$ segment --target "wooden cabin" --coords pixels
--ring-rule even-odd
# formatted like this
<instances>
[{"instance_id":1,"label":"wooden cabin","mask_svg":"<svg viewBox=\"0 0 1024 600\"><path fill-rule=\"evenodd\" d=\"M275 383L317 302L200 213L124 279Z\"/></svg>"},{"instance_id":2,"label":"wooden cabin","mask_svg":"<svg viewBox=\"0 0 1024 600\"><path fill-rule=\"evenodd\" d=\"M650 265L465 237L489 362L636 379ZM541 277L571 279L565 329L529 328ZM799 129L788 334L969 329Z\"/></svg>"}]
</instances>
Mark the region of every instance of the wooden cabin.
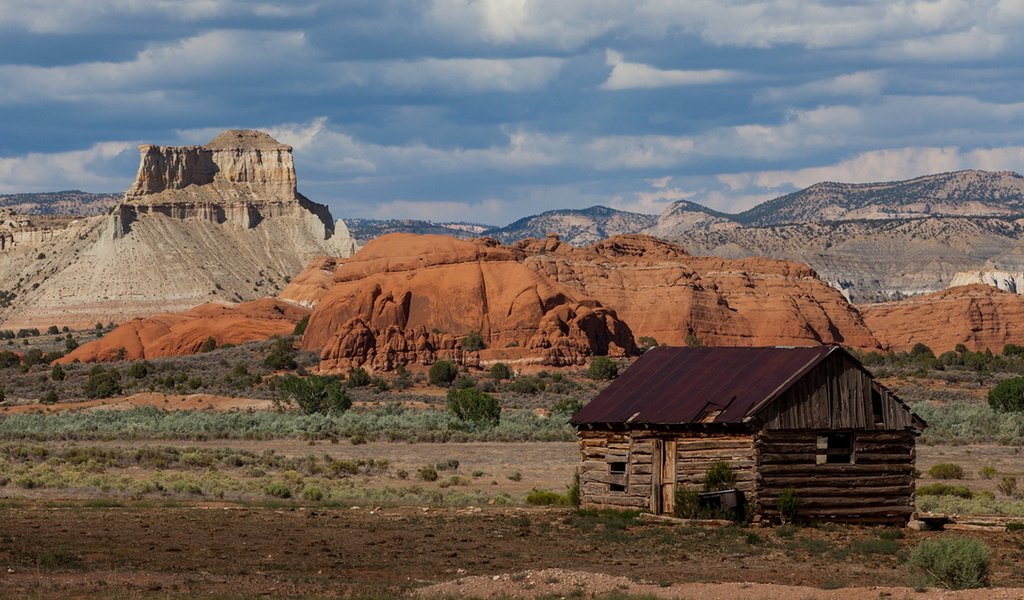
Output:
<instances>
[{"instance_id":1,"label":"wooden cabin","mask_svg":"<svg viewBox=\"0 0 1024 600\"><path fill-rule=\"evenodd\" d=\"M656 348L648 351L573 417L582 456L580 474L582 507L633 509L672 514L678 487L700 491L710 465L726 460L736 474L736 489L742 492L755 520L779 518L777 499L784 490L792 487L799 500L797 519L906 524L914 509L915 439L926 424L897 397L876 381L855 357L840 347L825 346L808 348Z\"/></svg>"}]
</instances>

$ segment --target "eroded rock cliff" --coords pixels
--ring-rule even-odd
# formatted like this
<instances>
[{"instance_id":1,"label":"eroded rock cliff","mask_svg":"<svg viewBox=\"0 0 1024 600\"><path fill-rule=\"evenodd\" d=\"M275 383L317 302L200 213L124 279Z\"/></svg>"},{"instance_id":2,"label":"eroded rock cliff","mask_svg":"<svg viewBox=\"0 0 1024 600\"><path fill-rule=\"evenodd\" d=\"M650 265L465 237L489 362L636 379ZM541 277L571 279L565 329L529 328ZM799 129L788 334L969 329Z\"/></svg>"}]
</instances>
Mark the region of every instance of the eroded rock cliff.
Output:
<instances>
[{"instance_id":1,"label":"eroded rock cliff","mask_svg":"<svg viewBox=\"0 0 1024 600\"><path fill-rule=\"evenodd\" d=\"M291 148L258 131L228 131L204 146L178 147L142 146L137 180L110 214L71 222L65 226L38 231L24 228L9 235L0 234L0 289L17 294L10 306L0 307L0 328L55 325L76 327L191 308L206 302L237 302L276 295L315 255L350 256L356 247L343 222L334 222L327 207L310 201L297 192Z\"/></svg>"},{"instance_id":2,"label":"eroded rock cliff","mask_svg":"<svg viewBox=\"0 0 1024 600\"><path fill-rule=\"evenodd\" d=\"M121 325L103 337L82 345L57 361L65 364L75 361L87 362L149 359L159 357L187 355L198 353L209 338L214 339L217 346L263 340L275 336L290 335L299 321L310 312L306 309L274 299L263 299L232 306L210 303L185 312L163 314L145 318L137 318Z\"/></svg>"},{"instance_id":3,"label":"eroded rock cliff","mask_svg":"<svg viewBox=\"0 0 1024 600\"><path fill-rule=\"evenodd\" d=\"M580 364L592 355L622 355L634 352L634 340L628 326L600 303L575 292L523 264L524 252L487 239L461 240L441 236L393 234L376 239L334 271L334 283L317 304L301 343L305 349L321 349L321 370L337 371L365 365L375 369L390 369L408 363L430 364L442 357L467 364L490 360L531 362L554 365ZM472 332L478 332L487 347L479 352L463 350L461 339Z\"/></svg>"},{"instance_id":4,"label":"eroded rock cliff","mask_svg":"<svg viewBox=\"0 0 1024 600\"><path fill-rule=\"evenodd\" d=\"M982 351L989 349L998 354L1006 343L1024 344L1024 297L983 284L954 287L931 294L913 297L896 302L868 305L861 308L865 321L887 350L908 351L917 343L924 343L936 353L954 350L957 344L964 344L969 350Z\"/></svg>"}]
</instances>

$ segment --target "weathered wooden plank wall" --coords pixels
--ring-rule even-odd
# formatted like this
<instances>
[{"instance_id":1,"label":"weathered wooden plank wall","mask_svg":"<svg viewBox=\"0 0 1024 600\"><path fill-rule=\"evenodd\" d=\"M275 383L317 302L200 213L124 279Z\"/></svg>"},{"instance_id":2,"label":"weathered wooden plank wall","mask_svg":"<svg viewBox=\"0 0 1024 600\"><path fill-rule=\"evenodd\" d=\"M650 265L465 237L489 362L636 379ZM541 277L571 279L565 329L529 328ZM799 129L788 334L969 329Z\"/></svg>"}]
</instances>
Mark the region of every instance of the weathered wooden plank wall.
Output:
<instances>
[{"instance_id":1,"label":"weathered wooden plank wall","mask_svg":"<svg viewBox=\"0 0 1024 600\"><path fill-rule=\"evenodd\" d=\"M911 431L859 431L854 433L853 462L849 464L816 464L817 437L829 431L769 431L758 433L755 446L757 467L756 488L757 513L770 518L778 518L777 499L785 489L792 488L799 495L799 518L850 521L905 523L913 511L915 450L915 437Z\"/></svg>"}]
</instances>

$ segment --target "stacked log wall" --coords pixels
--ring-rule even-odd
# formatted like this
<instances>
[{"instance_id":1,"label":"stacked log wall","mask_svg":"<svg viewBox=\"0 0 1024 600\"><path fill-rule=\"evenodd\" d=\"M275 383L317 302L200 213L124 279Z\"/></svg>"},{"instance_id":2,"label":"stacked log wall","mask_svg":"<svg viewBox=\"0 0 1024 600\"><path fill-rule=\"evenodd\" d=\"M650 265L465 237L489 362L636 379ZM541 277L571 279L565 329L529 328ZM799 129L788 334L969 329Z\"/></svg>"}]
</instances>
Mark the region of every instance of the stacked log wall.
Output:
<instances>
[{"instance_id":1,"label":"stacked log wall","mask_svg":"<svg viewBox=\"0 0 1024 600\"><path fill-rule=\"evenodd\" d=\"M757 470L756 484L757 512L767 518L780 518L776 500L785 489L793 488L799 500L798 519L905 524L913 511L915 452L915 434L911 431L854 431L852 463L817 464L817 437L833 432L826 430L805 430L793 431L763 430L756 436L755 451Z\"/></svg>"}]
</instances>

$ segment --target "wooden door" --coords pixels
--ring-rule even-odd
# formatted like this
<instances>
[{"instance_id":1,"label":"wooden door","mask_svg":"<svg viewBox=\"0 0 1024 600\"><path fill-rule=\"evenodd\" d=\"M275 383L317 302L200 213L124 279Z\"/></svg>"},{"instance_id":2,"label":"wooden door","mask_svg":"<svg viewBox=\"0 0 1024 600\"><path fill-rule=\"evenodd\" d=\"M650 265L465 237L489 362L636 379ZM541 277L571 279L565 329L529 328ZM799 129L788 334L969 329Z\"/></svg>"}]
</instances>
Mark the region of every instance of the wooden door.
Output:
<instances>
[{"instance_id":1,"label":"wooden door","mask_svg":"<svg viewBox=\"0 0 1024 600\"><path fill-rule=\"evenodd\" d=\"M652 484L650 508L654 514L672 513L674 509L674 498L676 487L676 441L657 439L654 443L652 460Z\"/></svg>"}]
</instances>

